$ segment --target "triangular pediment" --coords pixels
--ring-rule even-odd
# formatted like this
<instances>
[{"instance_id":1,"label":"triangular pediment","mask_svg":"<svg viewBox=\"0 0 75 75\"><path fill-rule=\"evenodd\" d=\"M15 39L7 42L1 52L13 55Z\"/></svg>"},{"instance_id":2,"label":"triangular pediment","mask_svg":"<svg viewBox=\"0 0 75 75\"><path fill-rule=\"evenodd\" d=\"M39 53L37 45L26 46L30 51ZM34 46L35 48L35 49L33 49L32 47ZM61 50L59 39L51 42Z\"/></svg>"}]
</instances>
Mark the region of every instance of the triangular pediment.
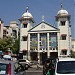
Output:
<instances>
[{"instance_id":1,"label":"triangular pediment","mask_svg":"<svg viewBox=\"0 0 75 75\"><path fill-rule=\"evenodd\" d=\"M31 29L30 28L29 32L36 31L53 31L54 29L54 31L59 29L45 22L42 22L40 23Z\"/></svg>"}]
</instances>

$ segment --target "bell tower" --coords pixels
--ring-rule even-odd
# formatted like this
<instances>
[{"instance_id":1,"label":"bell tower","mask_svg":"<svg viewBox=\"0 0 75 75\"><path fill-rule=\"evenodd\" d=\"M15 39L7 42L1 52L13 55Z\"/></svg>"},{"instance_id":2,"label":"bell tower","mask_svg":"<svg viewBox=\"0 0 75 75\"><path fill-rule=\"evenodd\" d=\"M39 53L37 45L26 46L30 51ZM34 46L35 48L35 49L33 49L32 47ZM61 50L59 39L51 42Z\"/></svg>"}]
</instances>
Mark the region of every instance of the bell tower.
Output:
<instances>
[{"instance_id":1,"label":"bell tower","mask_svg":"<svg viewBox=\"0 0 75 75\"><path fill-rule=\"evenodd\" d=\"M27 5L26 10L25 12L19 20L20 22L20 51L27 51L28 41L28 31L31 29L34 22L33 17L31 14L30 12L29 14L29 7Z\"/></svg>"},{"instance_id":2,"label":"bell tower","mask_svg":"<svg viewBox=\"0 0 75 75\"><path fill-rule=\"evenodd\" d=\"M59 36L58 41L58 56L69 56L70 55L71 45L71 31L70 18L71 17L67 11L63 8L62 4L61 3L61 8L58 12L56 18L55 16L57 23L58 27L60 30L60 32L58 36Z\"/></svg>"}]
</instances>

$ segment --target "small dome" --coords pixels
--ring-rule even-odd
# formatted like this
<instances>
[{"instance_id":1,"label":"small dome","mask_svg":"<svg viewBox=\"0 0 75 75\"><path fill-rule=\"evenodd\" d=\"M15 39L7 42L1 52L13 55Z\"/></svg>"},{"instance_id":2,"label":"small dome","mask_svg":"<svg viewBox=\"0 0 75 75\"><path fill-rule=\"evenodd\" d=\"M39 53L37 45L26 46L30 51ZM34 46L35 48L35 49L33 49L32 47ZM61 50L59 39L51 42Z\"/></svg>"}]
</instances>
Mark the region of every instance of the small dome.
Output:
<instances>
[{"instance_id":1,"label":"small dome","mask_svg":"<svg viewBox=\"0 0 75 75\"><path fill-rule=\"evenodd\" d=\"M64 9L61 3L61 8L58 12L57 15L68 15L69 13L68 14L67 10Z\"/></svg>"},{"instance_id":2,"label":"small dome","mask_svg":"<svg viewBox=\"0 0 75 75\"><path fill-rule=\"evenodd\" d=\"M16 21L11 21L10 24L18 24L18 22Z\"/></svg>"},{"instance_id":3,"label":"small dome","mask_svg":"<svg viewBox=\"0 0 75 75\"><path fill-rule=\"evenodd\" d=\"M7 30L7 28L5 27L3 27L3 30Z\"/></svg>"},{"instance_id":4,"label":"small dome","mask_svg":"<svg viewBox=\"0 0 75 75\"><path fill-rule=\"evenodd\" d=\"M62 9L58 11L57 15L68 15L68 12L66 10Z\"/></svg>"},{"instance_id":5,"label":"small dome","mask_svg":"<svg viewBox=\"0 0 75 75\"><path fill-rule=\"evenodd\" d=\"M32 13L26 12L21 16L24 18L32 18L34 17L30 14Z\"/></svg>"},{"instance_id":6,"label":"small dome","mask_svg":"<svg viewBox=\"0 0 75 75\"><path fill-rule=\"evenodd\" d=\"M33 15L32 17L31 13L28 12L28 7L26 7L26 12L21 16L24 18L33 18Z\"/></svg>"}]
</instances>

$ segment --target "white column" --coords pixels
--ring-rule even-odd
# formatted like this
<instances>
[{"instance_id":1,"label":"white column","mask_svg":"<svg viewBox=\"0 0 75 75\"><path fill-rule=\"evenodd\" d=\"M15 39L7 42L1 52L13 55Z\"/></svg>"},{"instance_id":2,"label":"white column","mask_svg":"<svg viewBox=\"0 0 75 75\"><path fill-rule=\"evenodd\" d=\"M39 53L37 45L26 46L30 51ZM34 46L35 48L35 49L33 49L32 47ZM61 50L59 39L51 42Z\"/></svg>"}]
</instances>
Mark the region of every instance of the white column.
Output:
<instances>
[{"instance_id":1,"label":"white column","mask_svg":"<svg viewBox=\"0 0 75 75\"><path fill-rule=\"evenodd\" d=\"M22 42L22 26L21 28L22 23L20 26L20 51L19 52L23 51L21 50L22 48L21 44Z\"/></svg>"},{"instance_id":2,"label":"white column","mask_svg":"<svg viewBox=\"0 0 75 75\"><path fill-rule=\"evenodd\" d=\"M67 21L68 31L67 37L68 43L68 45L67 50L68 48L67 53L68 57L70 54L71 48L72 50L71 45L71 36L70 38L71 32L71 27L70 29L69 24L70 26L69 21Z\"/></svg>"},{"instance_id":3,"label":"white column","mask_svg":"<svg viewBox=\"0 0 75 75\"><path fill-rule=\"evenodd\" d=\"M30 34L28 34L28 42L27 46L28 50L28 58L30 61Z\"/></svg>"},{"instance_id":4,"label":"white column","mask_svg":"<svg viewBox=\"0 0 75 75\"><path fill-rule=\"evenodd\" d=\"M3 38L3 24L1 20L0 23L1 26L0 31L0 38Z\"/></svg>"},{"instance_id":5,"label":"white column","mask_svg":"<svg viewBox=\"0 0 75 75\"><path fill-rule=\"evenodd\" d=\"M16 31L17 29L17 39L18 37L19 28L17 27Z\"/></svg>"},{"instance_id":6,"label":"white column","mask_svg":"<svg viewBox=\"0 0 75 75\"><path fill-rule=\"evenodd\" d=\"M39 34L38 32L38 51L39 53L39 48L40 44L39 43L39 37L40 39Z\"/></svg>"},{"instance_id":7,"label":"white column","mask_svg":"<svg viewBox=\"0 0 75 75\"><path fill-rule=\"evenodd\" d=\"M39 57L38 63L40 63L39 59L40 61L40 53L39 48L40 44L39 43L39 37L40 39L39 34L38 32L38 59Z\"/></svg>"},{"instance_id":8,"label":"white column","mask_svg":"<svg viewBox=\"0 0 75 75\"><path fill-rule=\"evenodd\" d=\"M58 45L58 57L59 57L61 53L60 46L60 33L58 31L57 35L57 39Z\"/></svg>"},{"instance_id":9,"label":"white column","mask_svg":"<svg viewBox=\"0 0 75 75\"><path fill-rule=\"evenodd\" d=\"M50 56L49 47L49 33L47 33L47 41L48 47L47 54L48 58Z\"/></svg>"}]
</instances>

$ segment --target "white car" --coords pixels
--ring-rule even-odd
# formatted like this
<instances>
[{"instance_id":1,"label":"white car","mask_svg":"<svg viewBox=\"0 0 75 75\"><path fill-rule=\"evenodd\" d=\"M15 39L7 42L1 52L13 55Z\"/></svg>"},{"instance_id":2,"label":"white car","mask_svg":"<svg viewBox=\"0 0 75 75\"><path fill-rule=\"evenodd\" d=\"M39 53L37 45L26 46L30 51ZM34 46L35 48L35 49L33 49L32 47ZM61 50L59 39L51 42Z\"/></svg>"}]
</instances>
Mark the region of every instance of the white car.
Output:
<instances>
[{"instance_id":1,"label":"white car","mask_svg":"<svg viewBox=\"0 0 75 75\"><path fill-rule=\"evenodd\" d=\"M9 55L5 55L4 54L3 59L12 60L12 57Z\"/></svg>"},{"instance_id":2,"label":"white car","mask_svg":"<svg viewBox=\"0 0 75 75\"><path fill-rule=\"evenodd\" d=\"M29 68L31 66L31 62L29 60L25 59L19 59L18 62L23 65L27 65Z\"/></svg>"},{"instance_id":3,"label":"white car","mask_svg":"<svg viewBox=\"0 0 75 75\"><path fill-rule=\"evenodd\" d=\"M59 58L56 64L55 73L55 75L75 75L75 58L69 58L65 57L67 58Z\"/></svg>"}]
</instances>

